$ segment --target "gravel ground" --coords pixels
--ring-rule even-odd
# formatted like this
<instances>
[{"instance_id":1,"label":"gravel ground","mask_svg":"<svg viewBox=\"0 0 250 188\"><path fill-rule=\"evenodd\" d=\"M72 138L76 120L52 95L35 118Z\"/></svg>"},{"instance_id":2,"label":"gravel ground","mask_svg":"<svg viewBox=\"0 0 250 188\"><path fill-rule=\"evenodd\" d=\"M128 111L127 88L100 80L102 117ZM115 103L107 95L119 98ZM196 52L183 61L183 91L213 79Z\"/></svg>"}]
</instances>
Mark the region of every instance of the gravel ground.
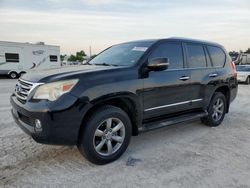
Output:
<instances>
[{"instance_id":1,"label":"gravel ground","mask_svg":"<svg viewBox=\"0 0 250 188\"><path fill-rule=\"evenodd\" d=\"M176 125L141 134L137 137L133 137L129 147L123 156L118 160L110 164L103 166L97 166L90 163L80 155L76 147L51 146L38 144L20 130L13 121L10 112L9 96L13 90L16 80L2 79L0 81L0 187L116 187L188 187L192 188L197 187L233 187L246 188L250 186L250 86L244 85L239 85L239 92L237 98L232 104L229 115L227 114L222 125L215 128L210 128L205 126L198 121L191 123Z\"/></svg>"}]
</instances>

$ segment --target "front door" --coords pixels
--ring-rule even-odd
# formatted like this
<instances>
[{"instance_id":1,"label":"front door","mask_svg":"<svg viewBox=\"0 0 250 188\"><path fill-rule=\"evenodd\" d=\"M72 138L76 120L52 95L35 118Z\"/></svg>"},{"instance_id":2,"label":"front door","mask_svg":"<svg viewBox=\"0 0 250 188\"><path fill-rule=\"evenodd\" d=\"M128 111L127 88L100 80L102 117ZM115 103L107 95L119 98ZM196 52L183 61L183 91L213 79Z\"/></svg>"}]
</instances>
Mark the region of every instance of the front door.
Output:
<instances>
[{"instance_id":1,"label":"front door","mask_svg":"<svg viewBox=\"0 0 250 188\"><path fill-rule=\"evenodd\" d=\"M190 75L188 70L184 68L184 62L182 44L178 42L163 42L158 45L152 52L149 56L148 60L155 58L160 57L168 58L170 63L168 69L164 71L149 72L148 77L144 79L143 101L144 109L144 119L148 119L150 118L183 111L190 109L189 95L188 90L188 86Z\"/></svg>"}]
</instances>

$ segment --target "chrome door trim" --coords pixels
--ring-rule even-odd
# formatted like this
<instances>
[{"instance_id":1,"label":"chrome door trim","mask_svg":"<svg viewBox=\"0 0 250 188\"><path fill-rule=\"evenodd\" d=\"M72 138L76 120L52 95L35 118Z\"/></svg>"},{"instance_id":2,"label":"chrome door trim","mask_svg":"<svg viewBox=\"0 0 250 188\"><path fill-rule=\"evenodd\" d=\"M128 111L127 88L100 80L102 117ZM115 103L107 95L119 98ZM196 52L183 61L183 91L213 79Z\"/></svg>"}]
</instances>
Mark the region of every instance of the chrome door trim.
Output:
<instances>
[{"instance_id":1,"label":"chrome door trim","mask_svg":"<svg viewBox=\"0 0 250 188\"><path fill-rule=\"evenodd\" d=\"M196 99L190 101L192 102L198 102L204 100L201 98L200 99Z\"/></svg>"},{"instance_id":2,"label":"chrome door trim","mask_svg":"<svg viewBox=\"0 0 250 188\"><path fill-rule=\"evenodd\" d=\"M181 102L165 105L160 106L149 108L144 110L145 112L159 109L170 107L180 105L191 103L196 102L198 102L204 100L200 98L201 99L197 99L186 101Z\"/></svg>"},{"instance_id":3,"label":"chrome door trim","mask_svg":"<svg viewBox=\"0 0 250 188\"><path fill-rule=\"evenodd\" d=\"M188 76L182 76L184 77L180 77L179 80L185 81L190 79L190 77Z\"/></svg>"}]
</instances>

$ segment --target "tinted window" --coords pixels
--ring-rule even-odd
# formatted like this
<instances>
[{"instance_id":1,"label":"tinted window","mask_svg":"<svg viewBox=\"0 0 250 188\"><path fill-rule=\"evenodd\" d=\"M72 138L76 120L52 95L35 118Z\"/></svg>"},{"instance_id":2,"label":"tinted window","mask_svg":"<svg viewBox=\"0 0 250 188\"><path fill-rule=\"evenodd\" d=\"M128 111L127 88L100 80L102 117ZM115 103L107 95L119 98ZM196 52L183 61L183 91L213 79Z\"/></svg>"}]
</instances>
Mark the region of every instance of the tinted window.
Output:
<instances>
[{"instance_id":1,"label":"tinted window","mask_svg":"<svg viewBox=\"0 0 250 188\"><path fill-rule=\"evenodd\" d=\"M18 64L19 60L19 54L11 53L5 53L6 62L17 62Z\"/></svg>"},{"instance_id":2,"label":"tinted window","mask_svg":"<svg viewBox=\"0 0 250 188\"><path fill-rule=\"evenodd\" d=\"M161 57L168 58L170 64L168 69L174 69L183 68L183 60L182 47L180 43L164 43L162 44L161 44L154 50L150 56L149 60L154 59L152 58L157 58Z\"/></svg>"},{"instance_id":3,"label":"tinted window","mask_svg":"<svg viewBox=\"0 0 250 188\"><path fill-rule=\"evenodd\" d=\"M223 51L221 51L223 50L217 47L209 46L208 45L208 49L213 65L216 67L223 67L224 65L226 56L225 55Z\"/></svg>"},{"instance_id":4,"label":"tinted window","mask_svg":"<svg viewBox=\"0 0 250 188\"><path fill-rule=\"evenodd\" d=\"M57 62L57 60L58 60L56 55L50 55L50 62Z\"/></svg>"},{"instance_id":5,"label":"tinted window","mask_svg":"<svg viewBox=\"0 0 250 188\"><path fill-rule=\"evenodd\" d=\"M192 68L197 68L206 67L206 60L203 47L204 46L192 44L187 44L188 55L189 63L189 67Z\"/></svg>"}]
</instances>

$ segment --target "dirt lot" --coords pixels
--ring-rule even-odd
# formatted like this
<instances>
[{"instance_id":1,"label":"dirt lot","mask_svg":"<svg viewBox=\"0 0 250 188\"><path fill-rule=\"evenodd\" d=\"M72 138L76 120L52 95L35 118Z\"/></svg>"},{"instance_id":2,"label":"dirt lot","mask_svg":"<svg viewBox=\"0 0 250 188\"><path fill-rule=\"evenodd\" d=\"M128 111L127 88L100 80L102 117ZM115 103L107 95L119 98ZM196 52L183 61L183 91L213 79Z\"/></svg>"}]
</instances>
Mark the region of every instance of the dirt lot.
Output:
<instances>
[{"instance_id":1,"label":"dirt lot","mask_svg":"<svg viewBox=\"0 0 250 188\"><path fill-rule=\"evenodd\" d=\"M0 82L0 187L94 187L196 187L245 187L250 187L250 86L244 85L239 85L239 93L236 100L232 104L230 112L226 117L222 125L216 128L210 128L203 125L198 121L192 123L176 125L141 134L137 137L132 138L130 145L124 155L117 161L104 166L95 166L84 159L79 153L76 147L72 148L59 146L51 146L38 144L21 131L15 124L12 119L10 112L9 96L13 89L15 84L15 80L1 79ZM127 161L131 157L139 160L132 166L127 165Z\"/></svg>"}]
</instances>

